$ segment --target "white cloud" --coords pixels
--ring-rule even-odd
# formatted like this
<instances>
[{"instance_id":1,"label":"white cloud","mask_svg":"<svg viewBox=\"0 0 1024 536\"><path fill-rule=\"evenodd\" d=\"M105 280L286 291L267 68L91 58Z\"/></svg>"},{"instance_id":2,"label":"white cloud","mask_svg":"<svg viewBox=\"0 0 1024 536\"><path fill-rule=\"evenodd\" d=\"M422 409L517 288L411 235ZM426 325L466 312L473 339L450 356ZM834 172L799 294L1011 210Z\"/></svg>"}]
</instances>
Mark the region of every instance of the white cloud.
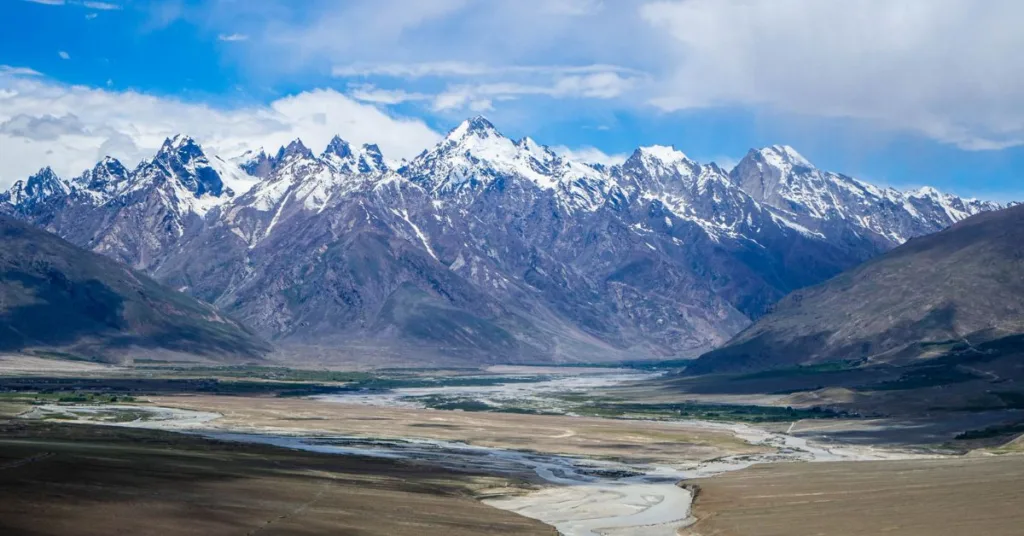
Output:
<instances>
[{"instance_id":1,"label":"white cloud","mask_svg":"<svg viewBox=\"0 0 1024 536\"><path fill-rule=\"evenodd\" d=\"M0 123L0 133L12 137L18 137L33 141L54 141L63 136L69 136L85 134L84 126L74 114L66 114L60 117L50 115L34 116L20 114Z\"/></svg>"},{"instance_id":2,"label":"white cloud","mask_svg":"<svg viewBox=\"0 0 1024 536\"><path fill-rule=\"evenodd\" d=\"M398 104L406 102L428 100L432 98L431 96L423 93L412 93L399 89L385 89L379 88L371 84L356 84L349 87L348 95L352 98L359 101L378 104L391 105Z\"/></svg>"},{"instance_id":3,"label":"white cloud","mask_svg":"<svg viewBox=\"0 0 1024 536\"><path fill-rule=\"evenodd\" d=\"M260 22L248 34L260 36L260 43L266 47L266 52L280 55L289 59L289 65L298 66L327 57L332 59L362 57L375 50L388 51L408 33L436 21L441 21L475 3L470 0L349 0L344 2L323 2L317 5L307 2L266 2L226 3L212 7L214 19L226 21L237 19L239 10L249 9L258 12ZM292 13L294 17L266 16L266 9L277 13Z\"/></svg>"},{"instance_id":4,"label":"white cloud","mask_svg":"<svg viewBox=\"0 0 1024 536\"><path fill-rule=\"evenodd\" d=\"M403 78L416 78L432 76L473 76L490 73L491 69L487 65L453 61L445 62L430 62L403 64L399 63L387 63L371 64L359 63L335 66L332 70L332 74L337 77L357 77L380 76Z\"/></svg>"},{"instance_id":5,"label":"white cloud","mask_svg":"<svg viewBox=\"0 0 1024 536\"><path fill-rule=\"evenodd\" d=\"M618 97L632 88L638 83L636 78L625 78L614 72L602 72L581 76L570 76L559 79L555 85L553 96L567 96L578 95L589 98L606 99Z\"/></svg>"},{"instance_id":6,"label":"white cloud","mask_svg":"<svg viewBox=\"0 0 1024 536\"><path fill-rule=\"evenodd\" d=\"M980 9L976 0L623 0L609 1L591 0L348 0L344 2L295 3L282 0L253 2L218 2L180 7L175 13L213 31L238 31L251 36L240 58L261 75L285 78L301 71L330 69L339 77L391 77L409 82L397 87L407 93L438 93L434 109L461 109L525 95L468 95L465 87L499 83L552 87L560 77L615 72L621 79L640 78L616 106L634 109L652 104L667 111L732 107L768 113L784 121L803 122L808 118L848 118L870 131L911 132L970 149L996 148L1024 143L1024 70L1017 67L1024 40L1017 21L1024 20L1024 3L1014 0L987 0Z\"/></svg>"},{"instance_id":7,"label":"white cloud","mask_svg":"<svg viewBox=\"0 0 1024 536\"><path fill-rule=\"evenodd\" d=\"M339 77L361 77L378 76L413 79L427 77L466 77L522 75L576 75L610 73L629 74L639 74L635 70L621 66L601 64L575 65L491 65L458 61L441 61L439 62L399 63L358 63L335 66L332 70L333 75Z\"/></svg>"},{"instance_id":8,"label":"white cloud","mask_svg":"<svg viewBox=\"0 0 1024 536\"><path fill-rule=\"evenodd\" d=\"M579 162L593 164L600 164L610 166L623 164L629 157L625 154L608 154L594 147L588 146L572 149L563 145L550 147L557 154L565 158Z\"/></svg>"},{"instance_id":9,"label":"white cloud","mask_svg":"<svg viewBox=\"0 0 1024 536\"><path fill-rule=\"evenodd\" d=\"M652 27L670 34L676 44L665 53L669 75L651 102L667 111L725 106L764 108L806 116L852 118L890 129L908 130L967 149L995 149L1024 143L1024 71L1019 67L1024 41L1019 22L1024 19L1024 4L1015 0L991 0L981 6L973 0L863 0L847 2L829 2L813 0L690 0L653 2L641 7L641 14Z\"/></svg>"},{"instance_id":10,"label":"white cloud","mask_svg":"<svg viewBox=\"0 0 1024 536\"><path fill-rule=\"evenodd\" d=\"M123 8L119 5L107 2L95 1L86 1L81 4L87 8L99 10L119 10Z\"/></svg>"},{"instance_id":11,"label":"white cloud","mask_svg":"<svg viewBox=\"0 0 1024 536\"><path fill-rule=\"evenodd\" d=\"M251 36L241 60L249 62L248 68L267 78L288 78L307 70L319 71L330 64L336 77L389 77L406 79L486 77L471 83L493 82L544 83L561 76L614 72L624 76L647 72L645 62L625 68L620 60L647 37L632 30L645 27L635 11L638 0L494 0L483 2L476 0L347 0L343 2L294 3L283 0L265 0L258 2L222 2L184 8L174 16L206 26L209 31L238 31ZM410 84L402 88L407 91L423 91L422 87Z\"/></svg>"},{"instance_id":12,"label":"white cloud","mask_svg":"<svg viewBox=\"0 0 1024 536\"><path fill-rule=\"evenodd\" d=\"M387 157L392 159L411 158L442 137L418 120L393 117L372 105L360 103L334 90L313 90L276 100L265 106L225 109L127 91L122 92L64 85L29 77L11 76L0 71L0 187L5 188L15 180L26 177L43 166L50 165L62 176L70 178L91 167L106 154L122 159L127 167L152 156L166 138L178 133L189 133L212 152L232 156L251 148L265 147L270 151L298 137L314 150L324 147L336 133L354 144L378 143Z\"/></svg>"},{"instance_id":13,"label":"white cloud","mask_svg":"<svg viewBox=\"0 0 1024 536\"><path fill-rule=\"evenodd\" d=\"M69 60L70 56L68 52L61 50L63 51L58 51L58 55L61 59L65 60Z\"/></svg>"},{"instance_id":14,"label":"white cloud","mask_svg":"<svg viewBox=\"0 0 1024 536\"><path fill-rule=\"evenodd\" d=\"M100 1L78 0L24 0L25 2L55 6L78 6L98 10L119 10L123 7L113 3Z\"/></svg>"},{"instance_id":15,"label":"white cloud","mask_svg":"<svg viewBox=\"0 0 1024 536\"><path fill-rule=\"evenodd\" d=\"M213 35L250 37L236 46L219 47L228 61L246 62L244 72L268 86L285 79L291 84L331 71L344 82L372 82L390 89L349 87L349 96L378 106L419 101L439 113L486 110L517 99L517 108L498 113L539 122L552 107L530 101L529 97L566 99L565 107L577 110L590 105L567 100L596 99L602 109L634 110L652 105L665 111L735 108L767 113L775 121L806 124L808 119L841 118L872 136L882 131L914 133L969 149L992 149L1024 143L1024 69L1018 68L1024 40L1018 21L1024 20L1024 1L989 0L979 9L977 0L615 0L359 0L308 2L261 0L257 2L160 2L145 6L157 27L182 19Z\"/></svg>"},{"instance_id":16,"label":"white cloud","mask_svg":"<svg viewBox=\"0 0 1024 536\"><path fill-rule=\"evenodd\" d=\"M229 34L218 34L218 40L224 42L234 42L245 41L249 39L248 35L237 33L233 33Z\"/></svg>"},{"instance_id":17,"label":"white cloud","mask_svg":"<svg viewBox=\"0 0 1024 536\"><path fill-rule=\"evenodd\" d=\"M494 110L493 102L489 99L476 99L471 102L468 107L469 111L476 113L480 113L492 111Z\"/></svg>"},{"instance_id":18,"label":"white cloud","mask_svg":"<svg viewBox=\"0 0 1024 536\"><path fill-rule=\"evenodd\" d=\"M404 90L380 90L369 84L356 84L352 96L358 100L383 104L395 104L412 101L433 100L433 111L488 111L493 109L493 101L506 101L528 96L543 96L555 98L578 98L609 99L618 97L637 86L643 75L631 69L618 66L597 64L573 66L555 65L504 65L500 66L454 61L441 62L373 64L353 64L334 67L333 74L339 77L381 77L414 80L428 77L449 80L447 87L432 95L421 92L408 92ZM471 84L462 79L482 80Z\"/></svg>"},{"instance_id":19,"label":"white cloud","mask_svg":"<svg viewBox=\"0 0 1024 536\"><path fill-rule=\"evenodd\" d=\"M43 74L31 68L21 67L15 67L7 65L0 65L0 76L40 76Z\"/></svg>"},{"instance_id":20,"label":"white cloud","mask_svg":"<svg viewBox=\"0 0 1024 536\"><path fill-rule=\"evenodd\" d=\"M469 90L462 91L458 90L452 90L436 95L432 108L436 111L445 111L466 108L473 105L472 94Z\"/></svg>"},{"instance_id":21,"label":"white cloud","mask_svg":"<svg viewBox=\"0 0 1024 536\"><path fill-rule=\"evenodd\" d=\"M446 111L466 109L474 110L489 109L491 100L510 100L526 96L543 96L555 98L577 98L610 99L619 97L637 84L637 80L633 78L625 78L613 72L574 76L563 76L546 85L511 82L500 82L471 85L452 85L435 97L433 105L434 111Z\"/></svg>"},{"instance_id":22,"label":"white cloud","mask_svg":"<svg viewBox=\"0 0 1024 536\"><path fill-rule=\"evenodd\" d=\"M592 15L601 11L604 7L604 2L601 0L548 0L542 8L542 10L551 13L575 16Z\"/></svg>"}]
</instances>

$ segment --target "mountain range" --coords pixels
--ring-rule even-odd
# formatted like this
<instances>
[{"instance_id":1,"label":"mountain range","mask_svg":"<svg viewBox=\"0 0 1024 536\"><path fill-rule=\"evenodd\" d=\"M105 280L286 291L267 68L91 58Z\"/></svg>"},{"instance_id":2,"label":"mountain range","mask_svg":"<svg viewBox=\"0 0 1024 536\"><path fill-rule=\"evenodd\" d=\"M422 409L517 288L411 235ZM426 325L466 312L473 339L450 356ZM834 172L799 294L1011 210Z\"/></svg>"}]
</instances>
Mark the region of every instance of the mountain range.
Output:
<instances>
[{"instance_id":1,"label":"mountain range","mask_svg":"<svg viewBox=\"0 0 1024 536\"><path fill-rule=\"evenodd\" d=\"M108 258L81 249L45 231L6 216L0 216L0 352L27 351L56 352L100 360L118 360L141 353L150 357L155 352L185 356L204 356L219 360L258 360L272 348L252 332L208 305L159 284L150 278Z\"/></svg>"},{"instance_id":2,"label":"mountain range","mask_svg":"<svg viewBox=\"0 0 1024 536\"><path fill-rule=\"evenodd\" d=\"M997 354L981 350L1012 347L1019 353L1024 329L1024 206L1018 206L974 216L941 232L916 239L821 284L792 293L776 305L773 310L724 346L701 357L687 369L694 373L754 370L799 366L804 367L851 360L865 366L883 364L900 366L927 363L928 359L958 351L981 363L991 364ZM1000 376L1024 378L1019 359L1012 375L1003 370Z\"/></svg>"},{"instance_id":3,"label":"mountain range","mask_svg":"<svg viewBox=\"0 0 1024 536\"><path fill-rule=\"evenodd\" d=\"M0 195L0 211L38 225L79 246L117 260L191 296L210 303L271 339L283 351L334 356L360 353L427 360L470 359L476 362L588 361L696 356L726 341L758 319L786 294L824 281L913 238L936 232L972 215L1001 208L998 204L960 198L927 188L908 192L879 187L817 168L789 146L772 146L750 151L734 169L699 163L672 147L640 147L621 165L608 167L571 161L529 138L508 139L482 116L463 122L435 146L395 169L374 145L354 147L337 137L318 155L297 140L271 154L259 149L232 159L206 153L194 139L182 134L166 141L155 156L131 170L109 156L79 176L65 181L47 167Z\"/></svg>"}]
</instances>

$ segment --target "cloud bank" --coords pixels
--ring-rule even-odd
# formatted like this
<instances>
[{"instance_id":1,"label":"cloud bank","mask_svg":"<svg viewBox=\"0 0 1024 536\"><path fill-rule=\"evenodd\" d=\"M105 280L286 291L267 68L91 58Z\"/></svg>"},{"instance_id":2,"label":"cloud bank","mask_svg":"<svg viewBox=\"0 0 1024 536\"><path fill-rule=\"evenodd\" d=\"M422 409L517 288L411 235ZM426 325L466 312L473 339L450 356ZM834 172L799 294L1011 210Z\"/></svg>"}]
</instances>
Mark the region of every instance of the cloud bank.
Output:
<instances>
[{"instance_id":1,"label":"cloud bank","mask_svg":"<svg viewBox=\"0 0 1024 536\"><path fill-rule=\"evenodd\" d=\"M288 56L290 63L331 70L334 76L377 87L377 95L367 102L385 103L381 91L404 92L406 99L393 94L387 102L420 102L426 111L450 112L514 106L515 101L546 99L589 101L591 106L666 112L731 108L791 115L799 120L849 118L876 129L911 133L969 150L989 150L1024 144L1024 73L1019 59L1024 50L1024 3L1014 0L860 0L845 2L810 0L543 0L441 0L430 2L407 0L355 0L339 3L317 3L301 17L281 2L261 2L261 10L277 9L293 15L251 19L253 27L245 30L261 60L266 54Z\"/></svg>"},{"instance_id":2,"label":"cloud bank","mask_svg":"<svg viewBox=\"0 0 1024 536\"><path fill-rule=\"evenodd\" d=\"M322 149L336 133L353 143L378 143L387 158L411 158L441 137L421 120L395 117L375 106L358 102L341 93L329 89L313 90L277 99L267 105L226 110L169 98L161 98L130 91L112 91L59 84L17 68L0 69L0 154L4 163L0 168L0 188L6 188L15 180L26 177L48 164L63 177L70 178L91 167L106 154L117 157L130 166L153 155L166 138L178 133L190 134L211 151L228 157L261 146L270 151L299 137L314 150Z\"/></svg>"},{"instance_id":3,"label":"cloud bank","mask_svg":"<svg viewBox=\"0 0 1024 536\"><path fill-rule=\"evenodd\" d=\"M665 60L668 73L650 102L666 111L728 106L764 108L806 116L853 118L885 128L910 131L969 150L997 149L1024 143L1024 73L1019 58L1024 49L1024 32L1019 31L1024 15L1024 2L997 0L980 3L968 0L861 0L846 2L807 0L690 0L651 2L639 8L642 18L656 31L666 32L674 40Z\"/></svg>"}]
</instances>

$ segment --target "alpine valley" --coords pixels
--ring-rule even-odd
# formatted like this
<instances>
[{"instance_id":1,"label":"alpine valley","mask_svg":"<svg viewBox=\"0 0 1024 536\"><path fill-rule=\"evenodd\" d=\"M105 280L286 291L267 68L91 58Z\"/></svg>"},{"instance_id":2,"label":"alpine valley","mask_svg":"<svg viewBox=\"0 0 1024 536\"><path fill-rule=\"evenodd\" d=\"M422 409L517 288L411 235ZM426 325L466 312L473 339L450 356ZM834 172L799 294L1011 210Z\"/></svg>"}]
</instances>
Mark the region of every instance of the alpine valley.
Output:
<instances>
[{"instance_id":1,"label":"alpine valley","mask_svg":"<svg viewBox=\"0 0 1024 536\"><path fill-rule=\"evenodd\" d=\"M354 147L337 137L319 155L297 140L269 155L261 150L230 159L206 153L195 140L183 134L167 140L157 154L131 170L109 156L79 176L65 181L47 167L0 196L0 211L49 230L72 243L121 262L191 296L210 303L274 342L279 351L338 359L357 354L386 360L412 357L421 362L551 362L694 357L726 341L765 314L774 303L793 290L815 285L914 238L941 230L971 215L1003 207L924 189L908 192L875 187L847 176L817 169L789 146L773 146L750 151L732 171L694 161L672 147L640 147L622 165L607 167L571 161L528 138L516 141L503 136L483 117L464 121L439 144L400 166L391 166L375 145Z\"/></svg>"}]
</instances>

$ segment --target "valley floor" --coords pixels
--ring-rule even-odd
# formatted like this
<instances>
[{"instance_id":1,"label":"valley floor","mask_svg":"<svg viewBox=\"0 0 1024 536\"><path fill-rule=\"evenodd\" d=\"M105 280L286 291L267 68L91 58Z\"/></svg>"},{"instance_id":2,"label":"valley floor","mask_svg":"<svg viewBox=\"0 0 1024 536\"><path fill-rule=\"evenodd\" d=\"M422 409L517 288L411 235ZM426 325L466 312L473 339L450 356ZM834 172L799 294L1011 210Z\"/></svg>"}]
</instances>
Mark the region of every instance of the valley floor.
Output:
<instances>
[{"instance_id":1,"label":"valley floor","mask_svg":"<svg viewBox=\"0 0 1024 536\"><path fill-rule=\"evenodd\" d=\"M997 536L1014 534L1011 523L1022 521L1013 506L1024 497L1024 457L1005 447L1005 456L980 458L936 456L933 452L822 442L824 435L857 426L885 427L887 423L767 405L717 406L665 397L665 390L641 397L635 380L650 381L656 373L623 370L495 369L487 371L406 371L372 375L250 367L215 369L167 367L107 370L73 370L65 377L45 377L25 369L50 365L20 361L17 376L0 377L0 414L15 415L0 434L0 526L21 534L185 534L324 534L554 534L570 536L673 536L688 527L691 535L819 535L876 534L892 526L894 534L926 534L936 518L956 514L952 529L978 526ZM693 511L693 488L676 484L698 484L700 491Z\"/></svg>"}]
</instances>

